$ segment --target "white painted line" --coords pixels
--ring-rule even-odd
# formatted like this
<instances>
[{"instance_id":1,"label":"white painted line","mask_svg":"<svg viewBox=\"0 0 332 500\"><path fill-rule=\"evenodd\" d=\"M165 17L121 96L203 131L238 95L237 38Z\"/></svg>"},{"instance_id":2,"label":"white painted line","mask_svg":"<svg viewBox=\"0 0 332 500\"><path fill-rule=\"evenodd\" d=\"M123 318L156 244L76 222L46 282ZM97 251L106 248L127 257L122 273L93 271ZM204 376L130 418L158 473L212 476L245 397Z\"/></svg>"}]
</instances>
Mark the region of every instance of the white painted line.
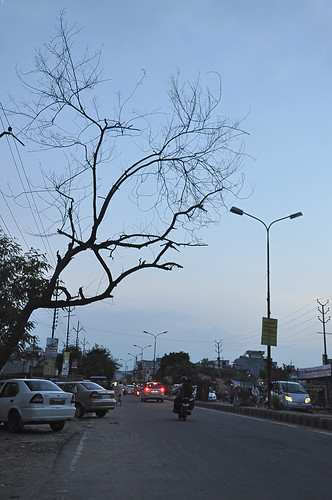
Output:
<instances>
[{"instance_id":1,"label":"white painted line","mask_svg":"<svg viewBox=\"0 0 332 500\"><path fill-rule=\"evenodd\" d=\"M75 471L77 463L83 451L87 437L87 436L89 429L86 429L78 444L74 457L71 462L70 467L70 471L73 472Z\"/></svg>"}]
</instances>

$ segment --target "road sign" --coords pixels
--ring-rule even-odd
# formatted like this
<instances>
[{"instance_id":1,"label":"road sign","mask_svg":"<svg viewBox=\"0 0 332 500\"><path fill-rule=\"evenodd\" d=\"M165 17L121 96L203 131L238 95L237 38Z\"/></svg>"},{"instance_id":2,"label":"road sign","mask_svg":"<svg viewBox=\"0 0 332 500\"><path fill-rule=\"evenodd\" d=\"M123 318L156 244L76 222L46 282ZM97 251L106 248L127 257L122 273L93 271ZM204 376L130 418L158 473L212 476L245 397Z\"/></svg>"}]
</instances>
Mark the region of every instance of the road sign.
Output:
<instances>
[{"instance_id":1,"label":"road sign","mask_svg":"<svg viewBox=\"0 0 332 500\"><path fill-rule=\"evenodd\" d=\"M269 318L263 317L262 320L262 333L261 344L265 345L276 346L277 346L277 326L278 320L274 318Z\"/></svg>"}]
</instances>

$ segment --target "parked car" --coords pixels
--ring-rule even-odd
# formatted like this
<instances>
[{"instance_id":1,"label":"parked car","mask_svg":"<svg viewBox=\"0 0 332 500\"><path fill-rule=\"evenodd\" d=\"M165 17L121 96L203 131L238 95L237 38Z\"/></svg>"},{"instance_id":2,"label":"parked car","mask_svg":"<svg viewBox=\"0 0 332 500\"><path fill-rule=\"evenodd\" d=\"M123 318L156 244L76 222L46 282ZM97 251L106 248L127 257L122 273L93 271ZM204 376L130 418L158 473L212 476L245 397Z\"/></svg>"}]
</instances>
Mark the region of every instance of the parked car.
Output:
<instances>
[{"instance_id":1,"label":"parked car","mask_svg":"<svg viewBox=\"0 0 332 500\"><path fill-rule=\"evenodd\" d=\"M57 382L58 386L66 392L74 393L75 399L75 406L76 408L75 417L79 418L83 418L86 413L95 413L97 417L104 417L109 410L113 410L116 404L115 394L114 390L107 390L98 384L87 380L81 381Z\"/></svg>"},{"instance_id":2,"label":"parked car","mask_svg":"<svg viewBox=\"0 0 332 500\"><path fill-rule=\"evenodd\" d=\"M0 421L7 425L10 432L21 432L26 424L49 424L52 430L56 432L61 431L65 425L65 421L73 418L75 414L74 398L71 395L64 392L54 383L48 380L40 379L8 379L1 382L0 391Z\"/></svg>"},{"instance_id":3,"label":"parked car","mask_svg":"<svg viewBox=\"0 0 332 500\"><path fill-rule=\"evenodd\" d=\"M146 384L141 392L141 401L145 402L150 399L154 399L158 401L163 402L164 400L165 389L160 382L150 382Z\"/></svg>"},{"instance_id":4,"label":"parked car","mask_svg":"<svg viewBox=\"0 0 332 500\"><path fill-rule=\"evenodd\" d=\"M273 383L272 388L271 395L272 407L277 409L296 410L312 411L312 405L310 397L307 392L300 383L296 382L284 381L277 381Z\"/></svg>"}]
</instances>

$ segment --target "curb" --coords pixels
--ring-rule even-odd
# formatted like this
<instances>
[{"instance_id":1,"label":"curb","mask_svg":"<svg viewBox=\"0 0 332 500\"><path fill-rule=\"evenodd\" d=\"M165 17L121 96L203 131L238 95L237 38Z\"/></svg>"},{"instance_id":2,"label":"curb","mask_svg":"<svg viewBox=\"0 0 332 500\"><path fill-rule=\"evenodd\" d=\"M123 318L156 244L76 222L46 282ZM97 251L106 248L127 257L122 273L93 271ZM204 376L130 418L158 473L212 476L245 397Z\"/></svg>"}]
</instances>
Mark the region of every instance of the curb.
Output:
<instances>
[{"instance_id":1,"label":"curb","mask_svg":"<svg viewBox=\"0 0 332 500\"><path fill-rule=\"evenodd\" d=\"M285 411L273 410L265 408L255 407L236 406L220 403L206 402L195 400L195 406L198 407L206 408L228 413L234 413L243 415L252 416L257 418L266 419L288 423L296 425L330 431L332 431L332 415L328 414L317 414L289 411ZM170 397L166 397L164 398L172 402L174 398Z\"/></svg>"},{"instance_id":2,"label":"curb","mask_svg":"<svg viewBox=\"0 0 332 500\"><path fill-rule=\"evenodd\" d=\"M199 401L195 401L195 406L212 409L223 412L234 413L251 416L258 418L267 419L289 423L302 426L332 431L332 416L325 414L318 415L309 413L304 413L292 411L284 411L270 410L265 408L249 407L227 405L220 403L212 403Z\"/></svg>"}]
</instances>

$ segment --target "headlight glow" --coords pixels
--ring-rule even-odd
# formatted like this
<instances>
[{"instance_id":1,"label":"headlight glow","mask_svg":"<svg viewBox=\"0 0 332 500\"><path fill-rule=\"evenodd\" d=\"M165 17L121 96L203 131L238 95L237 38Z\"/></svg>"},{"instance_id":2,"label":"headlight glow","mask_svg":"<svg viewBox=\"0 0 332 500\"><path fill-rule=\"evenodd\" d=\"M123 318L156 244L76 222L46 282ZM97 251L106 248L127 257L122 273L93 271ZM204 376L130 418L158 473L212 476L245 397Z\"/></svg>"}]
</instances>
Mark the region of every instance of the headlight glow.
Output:
<instances>
[{"instance_id":1,"label":"headlight glow","mask_svg":"<svg viewBox=\"0 0 332 500\"><path fill-rule=\"evenodd\" d=\"M310 397L309 397L305 399L305 403L310 403L311 401Z\"/></svg>"},{"instance_id":2,"label":"headlight glow","mask_svg":"<svg viewBox=\"0 0 332 500\"><path fill-rule=\"evenodd\" d=\"M285 398L286 401L291 402L292 402L292 398L290 396L286 395Z\"/></svg>"}]
</instances>

